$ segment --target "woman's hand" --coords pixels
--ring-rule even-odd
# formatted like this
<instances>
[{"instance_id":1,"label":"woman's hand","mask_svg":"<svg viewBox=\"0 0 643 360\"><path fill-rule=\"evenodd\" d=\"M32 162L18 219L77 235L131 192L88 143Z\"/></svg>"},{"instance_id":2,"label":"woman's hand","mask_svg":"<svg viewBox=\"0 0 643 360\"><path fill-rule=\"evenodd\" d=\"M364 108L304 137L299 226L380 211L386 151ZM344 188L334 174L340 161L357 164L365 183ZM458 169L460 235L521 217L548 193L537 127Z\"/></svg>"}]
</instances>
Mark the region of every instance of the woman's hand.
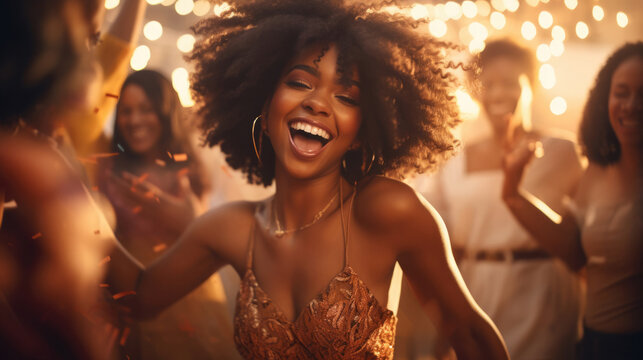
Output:
<instances>
[{"instance_id":1,"label":"woman's hand","mask_svg":"<svg viewBox=\"0 0 643 360\"><path fill-rule=\"evenodd\" d=\"M504 179L502 191L502 197L504 201L509 201L519 195L519 188L521 183L525 168L534 157L538 158L543 156L543 151L542 144L536 137L529 135L525 135L518 141L508 137L505 142L505 154L502 161L502 165L504 173Z\"/></svg>"},{"instance_id":2,"label":"woman's hand","mask_svg":"<svg viewBox=\"0 0 643 360\"><path fill-rule=\"evenodd\" d=\"M146 176L139 177L127 172L123 172L121 177L111 174L111 183L115 188L115 192L121 196L121 200L136 213L142 213L147 215L156 220L161 224L178 233L182 232L190 222L203 212L203 207L191 188L189 178L185 172L178 172L178 177L179 191L177 195L169 194L149 181Z\"/></svg>"}]
</instances>

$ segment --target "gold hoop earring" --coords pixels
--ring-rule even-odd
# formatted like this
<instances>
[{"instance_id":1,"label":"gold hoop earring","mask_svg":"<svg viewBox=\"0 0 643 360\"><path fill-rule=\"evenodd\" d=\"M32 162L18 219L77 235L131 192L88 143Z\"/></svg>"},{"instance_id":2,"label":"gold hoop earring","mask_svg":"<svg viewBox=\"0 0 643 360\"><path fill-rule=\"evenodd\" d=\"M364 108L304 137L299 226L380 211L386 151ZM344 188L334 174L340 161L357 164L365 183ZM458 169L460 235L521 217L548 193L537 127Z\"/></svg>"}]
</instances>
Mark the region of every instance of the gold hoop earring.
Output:
<instances>
[{"instance_id":1,"label":"gold hoop earring","mask_svg":"<svg viewBox=\"0 0 643 360\"><path fill-rule=\"evenodd\" d=\"M260 166L262 166L261 154L261 150L263 134L263 128L260 132L259 142L259 146L257 147L255 135L255 130L257 122L261 119L261 114L254 119L252 126L251 134L254 151L257 158Z\"/></svg>"},{"instance_id":2,"label":"gold hoop earring","mask_svg":"<svg viewBox=\"0 0 643 360\"><path fill-rule=\"evenodd\" d=\"M371 158L367 168L365 165L366 165L366 151L364 147L363 150L363 154L362 165L361 169L364 177L365 176L371 171L369 170L371 170L375 160L375 156L373 152L371 152Z\"/></svg>"}]
</instances>

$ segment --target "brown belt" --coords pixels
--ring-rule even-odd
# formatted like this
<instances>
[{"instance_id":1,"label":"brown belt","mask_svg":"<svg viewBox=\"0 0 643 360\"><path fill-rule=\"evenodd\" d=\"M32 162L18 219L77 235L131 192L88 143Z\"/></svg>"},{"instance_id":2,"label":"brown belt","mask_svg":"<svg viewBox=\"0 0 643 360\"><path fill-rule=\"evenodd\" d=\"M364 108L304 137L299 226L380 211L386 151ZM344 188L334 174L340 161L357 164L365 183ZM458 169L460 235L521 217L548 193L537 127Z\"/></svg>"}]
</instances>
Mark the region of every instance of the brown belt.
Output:
<instances>
[{"instance_id":1,"label":"brown belt","mask_svg":"<svg viewBox=\"0 0 643 360\"><path fill-rule=\"evenodd\" d=\"M527 260L537 260L550 259L551 255L543 249L526 249L506 250L502 251L498 250L494 251L481 250L477 251L467 251L461 248L453 248L454 257L459 260L464 259L482 261L488 261L507 262Z\"/></svg>"}]
</instances>

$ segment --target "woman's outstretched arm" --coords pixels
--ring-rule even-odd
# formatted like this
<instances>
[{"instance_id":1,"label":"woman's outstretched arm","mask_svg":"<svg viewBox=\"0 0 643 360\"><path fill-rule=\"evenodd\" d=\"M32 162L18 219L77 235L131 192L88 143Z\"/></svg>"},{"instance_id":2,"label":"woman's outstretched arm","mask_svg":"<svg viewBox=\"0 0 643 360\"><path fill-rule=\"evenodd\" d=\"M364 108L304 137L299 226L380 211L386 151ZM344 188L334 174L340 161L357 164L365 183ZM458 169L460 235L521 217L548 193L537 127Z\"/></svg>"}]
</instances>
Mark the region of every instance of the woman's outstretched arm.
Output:
<instances>
[{"instance_id":1,"label":"woman's outstretched arm","mask_svg":"<svg viewBox=\"0 0 643 360\"><path fill-rule=\"evenodd\" d=\"M380 228L378 232L387 234L398 254L397 258L420 303L439 329L445 334L460 359L508 359L507 351L501 336L495 326L485 313L479 308L469 293L460 275L452 255L446 230L437 212L418 194L409 187L401 183L388 180L388 184L380 184L359 196L375 198L370 205L373 209L377 208L384 209L371 214Z\"/></svg>"}]
</instances>

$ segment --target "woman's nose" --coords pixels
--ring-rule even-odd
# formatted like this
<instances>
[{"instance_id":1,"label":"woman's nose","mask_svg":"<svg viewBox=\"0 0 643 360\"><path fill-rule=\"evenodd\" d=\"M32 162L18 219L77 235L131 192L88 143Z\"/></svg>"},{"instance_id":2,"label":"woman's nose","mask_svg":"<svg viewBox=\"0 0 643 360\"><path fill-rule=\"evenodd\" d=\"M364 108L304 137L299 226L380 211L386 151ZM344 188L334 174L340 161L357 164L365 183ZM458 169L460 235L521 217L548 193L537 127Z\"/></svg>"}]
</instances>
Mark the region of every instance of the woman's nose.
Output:
<instances>
[{"instance_id":1,"label":"woman's nose","mask_svg":"<svg viewBox=\"0 0 643 360\"><path fill-rule=\"evenodd\" d=\"M320 91L318 90L313 92L303 100L302 105L306 110L315 115L328 116L330 115L330 108L327 96Z\"/></svg>"}]
</instances>

